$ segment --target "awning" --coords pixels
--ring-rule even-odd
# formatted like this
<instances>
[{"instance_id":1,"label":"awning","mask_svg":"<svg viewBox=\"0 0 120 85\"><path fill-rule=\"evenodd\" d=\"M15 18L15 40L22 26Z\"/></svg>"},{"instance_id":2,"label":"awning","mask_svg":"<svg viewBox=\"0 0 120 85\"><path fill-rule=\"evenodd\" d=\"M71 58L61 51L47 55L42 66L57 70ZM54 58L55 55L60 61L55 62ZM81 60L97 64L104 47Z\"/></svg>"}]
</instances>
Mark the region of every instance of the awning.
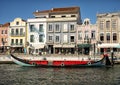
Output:
<instances>
[{"instance_id":1,"label":"awning","mask_svg":"<svg viewBox=\"0 0 120 85\"><path fill-rule=\"evenodd\" d=\"M98 48L119 48L120 46L119 44L111 43L112 44L106 43L102 43L104 44L98 44Z\"/></svg>"},{"instance_id":2,"label":"awning","mask_svg":"<svg viewBox=\"0 0 120 85\"><path fill-rule=\"evenodd\" d=\"M35 49L40 49L44 48L45 45L38 45L33 47L35 47Z\"/></svg>"},{"instance_id":3,"label":"awning","mask_svg":"<svg viewBox=\"0 0 120 85\"><path fill-rule=\"evenodd\" d=\"M74 45L63 45L62 48L74 48L76 46Z\"/></svg>"},{"instance_id":4,"label":"awning","mask_svg":"<svg viewBox=\"0 0 120 85\"><path fill-rule=\"evenodd\" d=\"M93 45L89 44L78 44L78 46L77 44L78 48L80 48L91 47Z\"/></svg>"},{"instance_id":5,"label":"awning","mask_svg":"<svg viewBox=\"0 0 120 85\"><path fill-rule=\"evenodd\" d=\"M54 45L54 48L61 48L63 46L59 44L57 45L58 44Z\"/></svg>"},{"instance_id":6,"label":"awning","mask_svg":"<svg viewBox=\"0 0 120 85\"><path fill-rule=\"evenodd\" d=\"M39 45L41 44L37 45L33 45L28 47L28 48L35 49L39 49L44 48L45 45L43 44Z\"/></svg>"},{"instance_id":7,"label":"awning","mask_svg":"<svg viewBox=\"0 0 120 85\"><path fill-rule=\"evenodd\" d=\"M120 45L117 45L113 48L120 48Z\"/></svg>"}]
</instances>

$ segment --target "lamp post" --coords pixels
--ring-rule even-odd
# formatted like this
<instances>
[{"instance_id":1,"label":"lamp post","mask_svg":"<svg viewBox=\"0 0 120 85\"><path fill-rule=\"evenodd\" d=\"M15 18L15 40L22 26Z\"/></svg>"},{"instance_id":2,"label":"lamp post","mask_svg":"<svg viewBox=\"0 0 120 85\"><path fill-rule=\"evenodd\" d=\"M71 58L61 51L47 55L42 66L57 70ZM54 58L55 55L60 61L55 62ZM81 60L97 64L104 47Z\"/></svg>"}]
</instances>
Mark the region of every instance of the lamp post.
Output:
<instances>
[{"instance_id":1,"label":"lamp post","mask_svg":"<svg viewBox=\"0 0 120 85\"><path fill-rule=\"evenodd\" d=\"M114 53L112 49L111 51L111 62L113 67L114 63L114 58L113 60Z\"/></svg>"}]
</instances>

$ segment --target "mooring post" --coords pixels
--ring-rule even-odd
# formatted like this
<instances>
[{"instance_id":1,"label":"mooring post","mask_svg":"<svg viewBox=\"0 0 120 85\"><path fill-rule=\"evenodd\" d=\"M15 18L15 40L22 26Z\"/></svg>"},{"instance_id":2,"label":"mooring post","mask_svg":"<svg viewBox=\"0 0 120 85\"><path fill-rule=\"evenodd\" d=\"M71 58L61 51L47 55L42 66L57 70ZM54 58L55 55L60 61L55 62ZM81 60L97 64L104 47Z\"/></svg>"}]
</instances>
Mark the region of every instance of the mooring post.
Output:
<instances>
[{"instance_id":1,"label":"mooring post","mask_svg":"<svg viewBox=\"0 0 120 85\"><path fill-rule=\"evenodd\" d=\"M114 57L113 59L114 53L112 49L111 54L111 61L112 67L114 64Z\"/></svg>"}]
</instances>

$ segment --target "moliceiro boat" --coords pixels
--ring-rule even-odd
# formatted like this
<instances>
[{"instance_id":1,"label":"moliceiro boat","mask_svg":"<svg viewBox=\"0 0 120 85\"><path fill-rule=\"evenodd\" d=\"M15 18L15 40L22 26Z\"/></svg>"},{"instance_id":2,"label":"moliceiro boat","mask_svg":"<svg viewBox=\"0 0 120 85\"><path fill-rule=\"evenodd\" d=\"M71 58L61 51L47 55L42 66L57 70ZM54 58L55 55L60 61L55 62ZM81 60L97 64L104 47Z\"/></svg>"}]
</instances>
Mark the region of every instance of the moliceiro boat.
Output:
<instances>
[{"instance_id":1,"label":"moliceiro boat","mask_svg":"<svg viewBox=\"0 0 120 85\"><path fill-rule=\"evenodd\" d=\"M74 60L68 59L58 59L54 60L56 59L50 60L46 57L42 59L38 59L34 60L26 59L19 58L12 54L10 54L11 56L11 60L12 58L13 62L21 66L32 66L39 67L37 66L42 67L100 67L107 66L111 66L111 63L108 56L107 55L103 55L105 56L100 60L97 61L89 59L84 59L86 60L80 59L72 59Z\"/></svg>"}]
</instances>

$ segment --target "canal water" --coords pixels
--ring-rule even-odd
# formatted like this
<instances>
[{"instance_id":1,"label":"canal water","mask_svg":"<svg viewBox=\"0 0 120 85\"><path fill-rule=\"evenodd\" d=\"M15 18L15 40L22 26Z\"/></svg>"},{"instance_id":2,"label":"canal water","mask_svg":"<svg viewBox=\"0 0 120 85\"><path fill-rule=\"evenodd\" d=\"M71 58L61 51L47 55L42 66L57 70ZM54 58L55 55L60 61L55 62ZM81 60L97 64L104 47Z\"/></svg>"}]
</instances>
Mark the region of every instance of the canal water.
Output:
<instances>
[{"instance_id":1,"label":"canal water","mask_svg":"<svg viewBox=\"0 0 120 85\"><path fill-rule=\"evenodd\" d=\"M29 67L22 67L18 65L14 64L0 64L0 85L120 85L120 65L115 65L114 67L110 68L104 68L106 67L98 68L65 68L51 68Z\"/></svg>"}]
</instances>

